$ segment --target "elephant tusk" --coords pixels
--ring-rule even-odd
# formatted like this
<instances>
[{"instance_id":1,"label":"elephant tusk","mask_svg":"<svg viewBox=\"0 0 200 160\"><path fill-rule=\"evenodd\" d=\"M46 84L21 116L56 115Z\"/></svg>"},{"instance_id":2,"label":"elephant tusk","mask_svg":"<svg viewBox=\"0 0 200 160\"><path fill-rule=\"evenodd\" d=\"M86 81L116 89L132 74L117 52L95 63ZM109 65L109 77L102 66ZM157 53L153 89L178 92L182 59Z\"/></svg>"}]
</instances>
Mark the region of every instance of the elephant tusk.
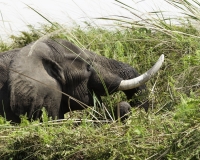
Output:
<instances>
[{"instance_id":1,"label":"elephant tusk","mask_svg":"<svg viewBox=\"0 0 200 160\"><path fill-rule=\"evenodd\" d=\"M164 61L164 54L162 54L159 58L158 60L153 67L143 74L135 78L127 80L122 80L118 88L118 90L129 90L137 87L143 84L149 80L152 76L156 74L161 67Z\"/></svg>"}]
</instances>

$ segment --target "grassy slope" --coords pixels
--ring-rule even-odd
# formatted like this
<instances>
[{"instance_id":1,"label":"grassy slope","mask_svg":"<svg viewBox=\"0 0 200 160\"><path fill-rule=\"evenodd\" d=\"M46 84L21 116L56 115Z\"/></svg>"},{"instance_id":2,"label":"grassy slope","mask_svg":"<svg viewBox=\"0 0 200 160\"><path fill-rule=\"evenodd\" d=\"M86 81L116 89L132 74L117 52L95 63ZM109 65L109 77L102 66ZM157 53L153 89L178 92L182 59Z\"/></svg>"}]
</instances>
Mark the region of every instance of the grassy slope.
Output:
<instances>
[{"instance_id":1,"label":"grassy slope","mask_svg":"<svg viewBox=\"0 0 200 160\"><path fill-rule=\"evenodd\" d=\"M62 123L49 123L47 122L40 126L38 122L29 123L24 117L22 124L18 126L12 126L1 117L0 122L0 159L85 159L176 159L200 159L200 125L199 127L200 117L199 81L200 73L200 47L198 38L176 34L167 35L161 32L154 32L145 28L139 29L125 29L121 31L110 31L98 28L91 28L88 30L82 30L78 27L70 31L62 31L62 34L52 34L59 28L45 26L42 34L51 33L49 35L63 38L72 41L100 54L131 64L141 73L149 69L156 60L160 54L165 54L165 63L158 75L153 78L147 85L150 91L149 97L152 110L147 114L140 110L133 109L131 116L125 124L117 123L97 123L84 121L77 126L73 121L69 120ZM28 43L39 38L41 35L31 27L29 34L24 32L19 37L13 36L13 44L9 46L2 43L0 46L1 51L23 46ZM190 26L176 27L178 26L168 26L172 30L178 31L199 36L198 32ZM118 93L105 98L108 108L116 102L124 99L124 94ZM80 115L89 120L88 112L93 113L90 109Z\"/></svg>"}]
</instances>

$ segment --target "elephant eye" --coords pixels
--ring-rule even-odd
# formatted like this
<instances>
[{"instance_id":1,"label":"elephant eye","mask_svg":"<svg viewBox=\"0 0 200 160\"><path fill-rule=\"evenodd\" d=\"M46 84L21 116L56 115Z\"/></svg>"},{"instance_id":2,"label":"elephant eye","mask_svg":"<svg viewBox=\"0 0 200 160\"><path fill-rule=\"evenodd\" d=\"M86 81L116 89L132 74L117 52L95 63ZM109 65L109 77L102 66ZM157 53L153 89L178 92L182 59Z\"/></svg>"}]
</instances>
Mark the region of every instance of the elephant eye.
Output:
<instances>
[{"instance_id":1,"label":"elephant eye","mask_svg":"<svg viewBox=\"0 0 200 160\"><path fill-rule=\"evenodd\" d=\"M87 66L87 71L91 71L92 66L89 64Z\"/></svg>"}]
</instances>

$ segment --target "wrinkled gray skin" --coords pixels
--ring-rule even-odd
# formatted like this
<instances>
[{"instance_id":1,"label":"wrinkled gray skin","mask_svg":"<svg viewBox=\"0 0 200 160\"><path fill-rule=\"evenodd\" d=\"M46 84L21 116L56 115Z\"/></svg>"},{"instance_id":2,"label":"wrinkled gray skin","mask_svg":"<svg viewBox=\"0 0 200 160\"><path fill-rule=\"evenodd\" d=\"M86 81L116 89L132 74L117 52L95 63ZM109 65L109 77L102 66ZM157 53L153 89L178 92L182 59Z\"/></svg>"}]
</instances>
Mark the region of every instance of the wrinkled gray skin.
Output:
<instances>
[{"instance_id":1,"label":"wrinkled gray skin","mask_svg":"<svg viewBox=\"0 0 200 160\"><path fill-rule=\"evenodd\" d=\"M14 50L5 52L1 54L0 55L0 115L7 118L8 120L12 120L17 122L19 121L19 117L14 114L9 106L10 106L10 99L9 97L10 95L8 87L9 85L8 79L10 63L14 56L18 53L19 53L20 49L16 49Z\"/></svg>"},{"instance_id":2,"label":"wrinkled gray skin","mask_svg":"<svg viewBox=\"0 0 200 160\"><path fill-rule=\"evenodd\" d=\"M117 91L119 85L122 80L130 79L139 76L135 69L128 65L121 62L98 55L87 50L82 50L69 42L59 39L55 40L47 39L49 40L37 41L22 48L6 52L0 54L0 115L4 116L7 120L11 120L14 122L20 122L19 116L22 115L27 114L28 118L38 119L41 115L41 108L45 107L50 117L54 118L64 118L64 113L75 110L82 110L84 107L56 90L62 91L89 106L93 106L93 92L101 101L101 96L107 95L106 92L110 94ZM145 85L141 86L124 92L129 100L138 92L145 89ZM143 105L143 106L147 112L148 106L148 102ZM137 105L138 101L133 101L131 105Z\"/></svg>"}]
</instances>

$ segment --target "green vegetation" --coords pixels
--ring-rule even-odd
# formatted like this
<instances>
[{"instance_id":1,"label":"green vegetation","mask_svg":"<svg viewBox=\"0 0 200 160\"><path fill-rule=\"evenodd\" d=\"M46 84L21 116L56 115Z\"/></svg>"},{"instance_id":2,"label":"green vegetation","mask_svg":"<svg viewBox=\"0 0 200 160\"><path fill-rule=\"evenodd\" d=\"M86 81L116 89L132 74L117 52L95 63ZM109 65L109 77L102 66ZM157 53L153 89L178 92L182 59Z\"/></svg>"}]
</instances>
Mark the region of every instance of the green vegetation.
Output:
<instances>
[{"instance_id":1,"label":"green vegetation","mask_svg":"<svg viewBox=\"0 0 200 160\"><path fill-rule=\"evenodd\" d=\"M91 108L81 112L76 112L69 115L73 118L82 118L82 121L67 119L60 122L54 121L49 122L45 110L43 116L43 125L36 121L32 122L27 121L26 117L22 117L22 123L19 125L12 125L0 116L0 159L10 160L23 159L88 159L120 159L118 160L127 159L146 159L191 160L200 159L200 54L200 33L189 20L179 26L170 24L161 19L155 22L149 21L152 27L145 27L145 25L135 26L127 21L127 23L132 27L113 30L88 26L88 29L84 30L79 27L69 30L55 23L48 25L41 26L42 29L36 30L30 26L30 32L23 32L18 36L12 36L13 43L9 45L3 42L0 43L0 50L3 51L18 47L21 47L39 38L52 37L59 37L70 41L104 56L125 62L133 66L141 73L150 68L161 54L165 54L165 63L160 72L146 84L149 90L150 110L148 114L142 110L133 108L130 118L123 124L119 122L115 122L105 123L99 118L99 120L91 120L93 117L98 118L94 111ZM105 104L108 108L112 107L114 103L126 99L122 93L117 93L104 98ZM187 1L178 4L173 1L170 2L179 6L184 5L188 8L195 10L194 6ZM189 19L196 17L195 23L199 23L199 18L197 12L188 12ZM99 112L103 112L100 108L95 108ZM192 17L189 13L196 13Z\"/></svg>"}]
</instances>

